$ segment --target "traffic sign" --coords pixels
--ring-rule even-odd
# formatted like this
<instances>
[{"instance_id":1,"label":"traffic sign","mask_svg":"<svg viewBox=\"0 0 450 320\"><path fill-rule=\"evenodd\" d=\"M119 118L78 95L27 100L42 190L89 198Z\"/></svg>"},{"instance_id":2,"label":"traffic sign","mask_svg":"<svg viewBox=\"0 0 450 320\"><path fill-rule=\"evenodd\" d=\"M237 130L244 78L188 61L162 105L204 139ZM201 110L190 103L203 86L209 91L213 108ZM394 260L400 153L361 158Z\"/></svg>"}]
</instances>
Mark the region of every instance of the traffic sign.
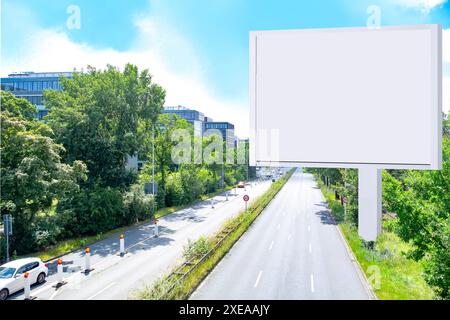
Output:
<instances>
[{"instance_id":1,"label":"traffic sign","mask_svg":"<svg viewBox=\"0 0 450 320\"><path fill-rule=\"evenodd\" d=\"M249 201L249 196L248 195L244 195L243 198L243 199L245 202Z\"/></svg>"},{"instance_id":2,"label":"traffic sign","mask_svg":"<svg viewBox=\"0 0 450 320\"><path fill-rule=\"evenodd\" d=\"M9 236L13 234L12 225L13 218L12 217L10 214L6 214L3 216L4 224L4 234Z\"/></svg>"},{"instance_id":3,"label":"traffic sign","mask_svg":"<svg viewBox=\"0 0 450 320\"><path fill-rule=\"evenodd\" d=\"M144 186L144 190L145 194L151 195L149 194L155 194L156 196L158 189L158 185L156 181L154 184L154 189L153 187L153 183L145 183Z\"/></svg>"}]
</instances>

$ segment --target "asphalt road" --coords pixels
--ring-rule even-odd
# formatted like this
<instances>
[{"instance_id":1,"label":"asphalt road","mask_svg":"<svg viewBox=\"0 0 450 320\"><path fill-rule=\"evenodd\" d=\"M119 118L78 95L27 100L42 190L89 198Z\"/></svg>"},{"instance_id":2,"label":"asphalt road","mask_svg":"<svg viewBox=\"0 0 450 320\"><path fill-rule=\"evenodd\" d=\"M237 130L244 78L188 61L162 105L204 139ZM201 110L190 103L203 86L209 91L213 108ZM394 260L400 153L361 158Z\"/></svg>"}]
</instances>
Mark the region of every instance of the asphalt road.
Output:
<instances>
[{"instance_id":1,"label":"asphalt road","mask_svg":"<svg viewBox=\"0 0 450 320\"><path fill-rule=\"evenodd\" d=\"M193 294L190 299L369 299L370 295L364 279L351 259L344 242L326 207L323 196L312 175L303 173L298 168L292 177L260 216Z\"/></svg>"},{"instance_id":2,"label":"asphalt road","mask_svg":"<svg viewBox=\"0 0 450 320\"><path fill-rule=\"evenodd\" d=\"M87 275L81 272L85 264L84 251L80 250L62 257L64 268L64 279L68 283L58 289L54 287L56 283L56 261L50 262L47 282L41 285L32 287L31 296L40 299L90 300L105 299L127 299L134 290L151 283L160 276L166 273L182 259L183 248L189 239L195 240L202 235L209 235L218 230L226 220L234 216L246 206L242 198L245 193L253 200L267 190L271 183L270 181L260 181L251 186L247 186L245 190L238 188L230 192L237 190L237 195L231 195L227 198L225 193L204 201L182 210L173 213L159 219L159 238L154 238L154 225L148 222L124 232L125 246L128 252L124 257L119 256L119 234L90 246L91 252L91 267L95 269ZM24 299L23 291L10 297L10 299Z\"/></svg>"}]
</instances>

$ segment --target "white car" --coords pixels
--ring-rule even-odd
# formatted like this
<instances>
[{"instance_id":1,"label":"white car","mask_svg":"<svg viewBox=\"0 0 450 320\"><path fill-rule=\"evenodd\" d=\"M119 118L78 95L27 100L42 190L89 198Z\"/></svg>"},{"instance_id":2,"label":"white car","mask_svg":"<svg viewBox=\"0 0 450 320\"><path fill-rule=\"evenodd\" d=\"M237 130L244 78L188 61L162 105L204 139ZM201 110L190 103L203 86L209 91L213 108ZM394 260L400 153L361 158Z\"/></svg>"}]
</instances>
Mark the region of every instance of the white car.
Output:
<instances>
[{"instance_id":1,"label":"white car","mask_svg":"<svg viewBox=\"0 0 450 320\"><path fill-rule=\"evenodd\" d=\"M25 258L12 261L0 266L0 300L6 300L7 297L12 294L23 289L25 283L23 273L28 272L30 280L30 284L36 284L34 283L42 284L45 280L48 274L48 269L47 264L44 264L40 258Z\"/></svg>"}]
</instances>

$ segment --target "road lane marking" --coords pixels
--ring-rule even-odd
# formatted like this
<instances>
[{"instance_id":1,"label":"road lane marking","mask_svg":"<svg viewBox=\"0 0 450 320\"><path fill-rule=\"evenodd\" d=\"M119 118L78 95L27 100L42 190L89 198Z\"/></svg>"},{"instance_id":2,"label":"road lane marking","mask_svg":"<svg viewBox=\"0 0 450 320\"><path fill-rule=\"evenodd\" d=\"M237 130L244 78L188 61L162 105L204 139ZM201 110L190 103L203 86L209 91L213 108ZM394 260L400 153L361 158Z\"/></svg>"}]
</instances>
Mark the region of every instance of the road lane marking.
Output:
<instances>
[{"instance_id":1,"label":"road lane marking","mask_svg":"<svg viewBox=\"0 0 450 320\"><path fill-rule=\"evenodd\" d=\"M116 282L112 282L112 283L105 287L101 290L87 299L87 300L91 300L105 291L111 287L116 284Z\"/></svg>"},{"instance_id":2,"label":"road lane marking","mask_svg":"<svg viewBox=\"0 0 450 320\"><path fill-rule=\"evenodd\" d=\"M273 247L274 243L274 241L272 241L269 247L269 251L271 251Z\"/></svg>"},{"instance_id":3,"label":"road lane marking","mask_svg":"<svg viewBox=\"0 0 450 320\"><path fill-rule=\"evenodd\" d=\"M59 294L59 291L55 289L54 293L52 293L52 294L49 298L49 300L53 300L53 299L57 294L58 292Z\"/></svg>"},{"instance_id":4,"label":"road lane marking","mask_svg":"<svg viewBox=\"0 0 450 320\"><path fill-rule=\"evenodd\" d=\"M311 285L311 292L315 293L314 292L314 279L313 274L310 275Z\"/></svg>"},{"instance_id":5,"label":"road lane marking","mask_svg":"<svg viewBox=\"0 0 450 320\"><path fill-rule=\"evenodd\" d=\"M255 282L254 287L256 288L257 287L261 277L262 273L262 271L260 271Z\"/></svg>"},{"instance_id":6,"label":"road lane marking","mask_svg":"<svg viewBox=\"0 0 450 320\"><path fill-rule=\"evenodd\" d=\"M281 225L279 224L278 223L277 229L280 229Z\"/></svg>"},{"instance_id":7,"label":"road lane marking","mask_svg":"<svg viewBox=\"0 0 450 320\"><path fill-rule=\"evenodd\" d=\"M312 253L312 247L310 242L309 245L309 252Z\"/></svg>"},{"instance_id":8,"label":"road lane marking","mask_svg":"<svg viewBox=\"0 0 450 320\"><path fill-rule=\"evenodd\" d=\"M311 228L309 224L308 226L308 232L312 231L311 230Z\"/></svg>"},{"instance_id":9,"label":"road lane marking","mask_svg":"<svg viewBox=\"0 0 450 320\"><path fill-rule=\"evenodd\" d=\"M287 240L289 241L291 239L292 235L290 234L289 233Z\"/></svg>"}]
</instances>

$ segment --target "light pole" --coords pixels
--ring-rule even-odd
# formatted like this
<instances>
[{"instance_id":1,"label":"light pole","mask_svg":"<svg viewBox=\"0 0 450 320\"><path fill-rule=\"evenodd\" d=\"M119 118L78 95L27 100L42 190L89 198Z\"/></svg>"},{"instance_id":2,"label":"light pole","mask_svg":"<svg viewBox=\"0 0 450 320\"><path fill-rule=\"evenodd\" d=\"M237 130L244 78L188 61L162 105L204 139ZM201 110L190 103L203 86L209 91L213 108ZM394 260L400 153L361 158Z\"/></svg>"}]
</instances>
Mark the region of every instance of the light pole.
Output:
<instances>
[{"instance_id":1,"label":"light pole","mask_svg":"<svg viewBox=\"0 0 450 320\"><path fill-rule=\"evenodd\" d=\"M224 186L224 165L222 162L221 175L221 187L223 190Z\"/></svg>"},{"instance_id":2,"label":"light pole","mask_svg":"<svg viewBox=\"0 0 450 320\"><path fill-rule=\"evenodd\" d=\"M9 245L9 238L12 234L12 218L10 214L6 214L3 216L4 220L4 231L6 238L6 262L9 262L10 258L9 253L10 252Z\"/></svg>"},{"instance_id":3,"label":"light pole","mask_svg":"<svg viewBox=\"0 0 450 320\"><path fill-rule=\"evenodd\" d=\"M155 157L155 136L154 132L155 126L153 126L152 131L152 187L153 205L153 214L155 214L156 203L155 194L155 176L154 178L155 171L155 167L154 169L155 163L154 159Z\"/></svg>"}]
</instances>

